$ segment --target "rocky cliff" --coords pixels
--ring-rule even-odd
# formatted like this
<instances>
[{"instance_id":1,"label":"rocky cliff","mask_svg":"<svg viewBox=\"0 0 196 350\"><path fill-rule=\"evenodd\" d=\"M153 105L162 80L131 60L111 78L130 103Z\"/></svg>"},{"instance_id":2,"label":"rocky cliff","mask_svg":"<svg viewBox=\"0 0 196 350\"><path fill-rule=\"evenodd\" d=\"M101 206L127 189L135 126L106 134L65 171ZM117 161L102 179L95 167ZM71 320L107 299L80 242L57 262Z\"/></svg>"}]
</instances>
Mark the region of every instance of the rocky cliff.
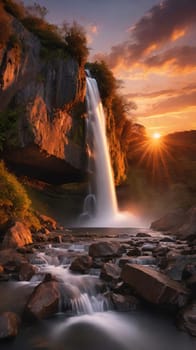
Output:
<instances>
[{"instance_id":1,"label":"rocky cliff","mask_svg":"<svg viewBox=\"0 0 196 350\"><path fill-rule=\"evenodd\" d=\"M12 167L24 174L34 176L40 179L56 183L81 179L85 172L84 121L85 76L83 66L79 64L77 60L62 51L45 49L38 38L24 27L22 23L5 11L3 15L6 19L8 34L0 44L0 142L4 157Z\"/></svg>"}]
</instances>

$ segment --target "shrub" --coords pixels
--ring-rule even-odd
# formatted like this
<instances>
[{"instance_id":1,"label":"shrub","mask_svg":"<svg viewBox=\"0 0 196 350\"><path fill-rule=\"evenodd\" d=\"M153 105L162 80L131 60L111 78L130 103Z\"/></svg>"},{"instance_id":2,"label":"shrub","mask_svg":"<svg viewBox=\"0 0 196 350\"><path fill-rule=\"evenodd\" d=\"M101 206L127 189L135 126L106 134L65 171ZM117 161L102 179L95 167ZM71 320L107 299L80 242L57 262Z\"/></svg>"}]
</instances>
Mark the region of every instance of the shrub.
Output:
<instances>
[{"instance_id":1,"label":"shrub","mask_svg":"<svg viewBox=\"0 0 196 350\"><path fill-rule=\"evenodd\" d=\"M1 112L0 113L0 151L2 151L4 147L5 144L9 146L9 147L18 145L18 124L19 118L21 113L23 113L23 107L14 108L8 107L7 109Z\"/></svg>"},{"instance_id":2,"label":"shrub","mask_svg":"<svg viewBox=\"0 0 196 350\"><path fill-rule=\"evenodd\" d=\"M27 214L30 207L31 202L27 195L27 194L24 188L20 183L15 176L10 173L5 167L3 162L0 160L0 223L2 224L11 219L24 218Z\"/></svg>"},{"instance_id":3,"label":"shrub","mask_svg":"<svg viewBox=\"0 0 196 350\"><path fill-rule=\"evenodd\" d=\"M52 49L61 48L65 48L65 44L60 36L58 32L58 28L54 25L47 23L44 19L30 15L31 16L26 16L22 21L23 25L40 39L42 45L48 47Z\"/></svg>"},{"instance_id":4,"label":"shrub","mask_svg":"<svg viewBox=\"0 0 196 350\"><path fill-rule=\"evenodd\" d=\"M114 77L112 72L104 61L100 61L102 62L87 63L86 68L90 70L91 75L96 79L98 85L101 98L104 105L106 105L108 100L111 100L116 92L117 86L116 80Z\"/></svg>"},{"instance_id":5,"label":"shrub","mask_svg":"<svg viewBox=\"0 0 196 350\"><path fill-rule=\"evenodd\" d=\"M83 29L78 23L74 22L71 26L67 25L67 29L65 25L64 31L65 29L65 42L68 53L75 58L76 58L80 65L85 63L88 55L89 51L87 47L87 41L84 30Z\"/></svg>"}]
</instances>

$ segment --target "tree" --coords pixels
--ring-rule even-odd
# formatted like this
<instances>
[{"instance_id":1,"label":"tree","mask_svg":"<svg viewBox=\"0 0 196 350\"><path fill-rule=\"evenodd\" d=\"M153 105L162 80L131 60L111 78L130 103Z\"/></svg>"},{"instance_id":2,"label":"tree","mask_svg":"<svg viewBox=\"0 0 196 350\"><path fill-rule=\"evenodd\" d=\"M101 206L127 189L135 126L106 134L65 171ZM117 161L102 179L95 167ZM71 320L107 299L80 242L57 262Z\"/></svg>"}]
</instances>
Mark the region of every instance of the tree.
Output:
<instances>
[{"instance_id":1,"label":"tree","mask_svg":"<svg viewBox=\"0 0 196 350\"><path fill-rule=\"evenodd\" d=\"M34 4L30 6L27 7L27 10L28 14L32 15L33 16L38 17L42 19L46 19L45 18L48 13L48 9L44 6L41 6L39 3L35 2L34 3Z\"/></svg>"},{"instance_id":2,"label":"tree","mask_svg":"<svg viewBox=\"0 0 196 350\"><path fill-rule=\"evenodd\" d=\"M64 27L63 29L65 33L65 43L67 47L68 51L71 55L72 56L76 58L80 65L83 65L86 61L89 51L87 47L87 41L83 27L78 24L77 22L73 22L72 26L65 23L64 22Z\"/></svg>"}]
</instances>

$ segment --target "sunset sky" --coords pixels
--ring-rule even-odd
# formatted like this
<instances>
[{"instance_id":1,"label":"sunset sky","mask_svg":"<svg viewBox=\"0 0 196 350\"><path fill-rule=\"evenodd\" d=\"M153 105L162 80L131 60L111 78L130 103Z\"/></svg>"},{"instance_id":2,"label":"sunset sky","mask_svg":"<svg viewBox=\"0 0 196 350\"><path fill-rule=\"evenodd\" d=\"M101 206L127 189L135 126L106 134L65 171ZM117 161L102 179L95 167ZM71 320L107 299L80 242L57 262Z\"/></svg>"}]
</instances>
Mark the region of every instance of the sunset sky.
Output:
<instances>
[{"instance_id":1,"label":"sunset sky","mask_svg":"<svg viewBox=\"0 0 196 350\"><path fill-rule=\"evenodd\" d=\"M137 104L137 109L132 114L138 122L144 125L149 133L158 132L162 134L182 130L196 129L196 0L97 0L42 0L38 3L47 7L49 11L47 18L50 22L60 24L65 20L69 22L75 20L85 27L87 35L91 59L103 57L112 69L116 78L123 81L122 93ZM24 0L25 5L31 4L35 1Z\"/></svg>"}]
</instances>

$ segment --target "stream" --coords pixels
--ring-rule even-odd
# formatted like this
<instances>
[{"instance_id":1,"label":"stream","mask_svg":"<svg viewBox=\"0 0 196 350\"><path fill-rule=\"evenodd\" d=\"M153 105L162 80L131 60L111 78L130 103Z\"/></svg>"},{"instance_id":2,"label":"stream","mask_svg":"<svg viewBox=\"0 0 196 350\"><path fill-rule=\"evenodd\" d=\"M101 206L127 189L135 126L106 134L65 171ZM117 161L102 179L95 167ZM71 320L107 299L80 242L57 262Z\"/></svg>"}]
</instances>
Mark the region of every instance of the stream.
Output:
<instances>
[{"instance_id":1,"label":"stream","mask_svg":"<svg viewBox=\"0 0 196 350\"><path fill-rule=\"evenodd\" d=\"M79 241L79 242L48 245L44 247L42 251L37 251L31 258L31 263L37 266L39 270L32 278L29 282L23 282L13 281L0 283L0 294L3 301L0 305L2 311L8 310L17 312L23 308L34 287L40 283L47 272L51 274L63 285L61 302L59 304L59 312L53 317L49 319L23 325L17 337L13 340L1 342L0 346L0 350L154 350L192 350L196 348L196 339L185 333L179 331L168 316L158 314L153 311L147 311L117 312L113 310L110 304L101 291L100 281L98 275L98 271L92 269L88 275L73 274L68 268L73 258L88 251L89 242ZM68 311L64 311L66 305L68 305Z\"/></svg>"}]
</instances>

